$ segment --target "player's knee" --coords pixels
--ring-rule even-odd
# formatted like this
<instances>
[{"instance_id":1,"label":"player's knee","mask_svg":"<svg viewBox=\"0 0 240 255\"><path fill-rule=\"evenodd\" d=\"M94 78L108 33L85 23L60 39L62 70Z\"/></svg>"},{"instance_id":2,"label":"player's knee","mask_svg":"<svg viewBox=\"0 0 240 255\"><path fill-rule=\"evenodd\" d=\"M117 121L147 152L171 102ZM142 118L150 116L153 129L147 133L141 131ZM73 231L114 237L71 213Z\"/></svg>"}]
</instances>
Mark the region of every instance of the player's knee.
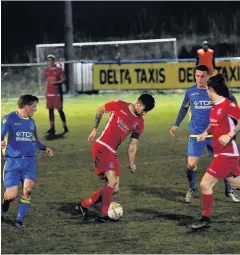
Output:
<instances>
[{"instance_id":1,"label":"player's knee","mask_svg":"<svg viewBox=\"0 0 240 255\"><path fill-rule=\"evenodd\" d=\"M16 199L17 195L16 193L8 193L5 195L7 200L11 200L12 201Z\"/></svg>"},{"instance_id":2,"label":"player's knee","mask_svg":"<svg viewBox=\"0 0 240 255\"><path fill-rule=\"evenodd\" d=\"M191 164L188 163L187 166L188 169L192 171L195 171L197 167L195 165Z\"/></svg>"},{"instance_id":3,"label":"player's knee","mask_svg":"<svg viewBox=\"0 0 240 255\"><path fill-rule=\"evenodd\" d=\"M28 187L26 187L25 189L24 187L23 194L25 197L30 197L32 192L32 188Z\"/></svg>"},{"instance_id":4,"label":"player's knee","mask_svg":"<svg viewBox=\"0 0 240 255\"><path fill-rule=\"evenodd\" d=\"M112 177L108 179L108 185L114 188L115 188L115 187L117 184L117 178L114 176L112 176Z\"/></svg>"},{"instance_id":5,"label":"player's knee","mask_svg":"<svg viewBox=\"0 0 240 255\"><path fill-rule=\"evenodd\" d=\"M114 193L120 192L119 191L119 187L117 186L116 185L114 189Z\"/></svg>"},{"instance_id":6,"label":"player's knee","mask_svg":"<svg viewBox=\"0 0 240 255\"><path fill-rule=\"evenodd\" d=\"M208 191L209 190L209 186L208 182L207 182L203 180L200 182L200 186L203 193L204 191L204 193Z\"/></svg>"}]
</instances>

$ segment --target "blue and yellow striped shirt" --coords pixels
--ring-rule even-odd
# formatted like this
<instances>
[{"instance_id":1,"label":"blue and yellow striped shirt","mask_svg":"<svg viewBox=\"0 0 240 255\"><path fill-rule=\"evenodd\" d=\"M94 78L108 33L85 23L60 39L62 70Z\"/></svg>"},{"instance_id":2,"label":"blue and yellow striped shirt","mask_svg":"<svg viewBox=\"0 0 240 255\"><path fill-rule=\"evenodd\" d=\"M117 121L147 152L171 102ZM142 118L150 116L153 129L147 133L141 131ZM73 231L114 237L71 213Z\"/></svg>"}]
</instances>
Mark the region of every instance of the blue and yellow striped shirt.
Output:
<instances>
[{"instance_id":1,"label":"blue and yellow striped shirt","mask_svg":"<svg viewBox=\"0 0 240 255\"><path fill-rule=\"evenodd\" d=\"M37 134L35 121L31 118L21 118L16 111L14 111L5 116L2 121L1 126L1 141L5 140L7 144L5 149L3 149L3 154L8 157L21 157L25 156L29 157L35 155L36 149L45 150L47 147L39 142Z\"/></svg>"}]
</instances>

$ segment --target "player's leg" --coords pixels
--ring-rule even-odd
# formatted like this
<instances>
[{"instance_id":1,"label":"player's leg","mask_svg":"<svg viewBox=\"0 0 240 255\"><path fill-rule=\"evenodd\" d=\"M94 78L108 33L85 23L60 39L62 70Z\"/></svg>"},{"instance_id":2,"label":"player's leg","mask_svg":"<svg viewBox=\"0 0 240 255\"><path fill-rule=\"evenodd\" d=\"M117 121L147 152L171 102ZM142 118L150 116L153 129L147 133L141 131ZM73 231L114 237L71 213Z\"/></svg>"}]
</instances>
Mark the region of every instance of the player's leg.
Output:
<instances>
[{"instance_id":1,"label":"player's leg","mask_svg":"<svg viewBox=\"0 0 240 255\"><path fill-rule=\"evenodd\" d=\"M237 188L235 189L240 189L240 167L238 165L238 161L239 159L237 158L235 159L229 159L229 164L231 167L231 173L229 177L228 176L227 181L235 187ZM234 162L235 160L235 164Z\"/></svg>"},{"instance_id":2,"label":"player's leg","mask_svg":"<svg viewBox=\"0 0 240 255\"><path fill-rule=\"evenodd\" d=\"M55 119L54 110L55 109L51 108L49 110L49 115L50 129L46 132L50 134L55 134L56 130L55 132Z\"/></svg>"},{"instance_id":3,"label":"player's leg","mask_svg":"<svg viewBox=\"0 0 240 255\"><path fill-rule=\"evenodd\" d=\"M101 212L101 216L99 220L102 222L109 222L110 220L110 218L108 216L108 210L110 205L112 201L112 197L114 190L115 187L117 183L117 176L116 171L112 170L109 170L105 172L105 174L107 179L107 183L102 192L102 201Z\"/></svg>"},{"instance_id":4,"label":"player's leg","mask_svg":"<svg viewBox=\"0 0 240 255\"><path fill-rule=\"evenodd\" d=\"M225 195L226 197L230 197L231 198L233 202L240 202L240 198L238 196L233 190L231 185L224 177L225 189ZM212 139L208 139L207 150L208 148L208 153L211 158L213 158L214 155L212 145Z\"/></svg>"},{"instance_id":5,"label":"player's leg","mask_svg":"<svg viewBox=\"0 0 240 255\"><path fill-rule=\"evenodd\" d=\"M98 190L98 192L93 193L94 197L93 196L94 200L93 199L94 203L94 204L98 204L98 203L102 202L102 198L101 194L103 189L99 189L101 190ZM113 195L117 193L119 190L120 178L121 177L117 176L117 184L115 186L113 193ZM106 186L107 184L107 179L105 184ZM104 178L105 180L105 177Z\"/></svg>"},{"instance_id":6,"label":"player's leg","mask_svg":"<svg viewBox=\"0 0 240 255\"><path fill-rule=\"evenodd\" d=\"M20 175L18 172L18 165L19 159L8 158L7 156L6 161L6 162L3 169L3 182L5 190L4 195L4 197L2 203L2 210L3 212L7 212L9 208L11 202L17 197L18 191L18 185L19 185L21 181L20 179Z\"/></svg>"},{"instance_id":7,"label":"player's leg","mask_svg":"<svg viewBox=\"0 0 240 255\"><path fill-rule=\"evenodd\" d=\"M55 134L55 123L54 108L54 97L52 96L46 96L46 108L47 108L49 112L49 115L50 129L46 132L50 134Z\"/></svg>"},{"instance_id":8,"label":"player's leg","mask_svg":"<svg viewBox=\"0 0 240 255\"><path fill-rule=\"evenodd\" d=\"M113 194L117 194L115 193L119 192L120 178L121 177L117 176L117 182L114 188L114 190Z\"/></svg>"},{"instance_id":9,"label":"player's leg","mask_svg":"<svg viewBox=\"0 0 240 255\"><path fill-rule=\"evenodd\" d=\"M232 176L227 178L227 181L233 185L235 187L237 188L235 189L240 189L240 175L236 177L234 177Z\"/></svg>"},{"instance_id":10,"label":"player's leg","mask_svg":"<svg viewBox=\"0 0 240 255\"><path fill-rule=\"evenodd\" d=\"M25 228L25 225L23 225L23 221L28 212L29 209L31 204L31 196L32 190L34 183L34 181L29 179L25 179L23 182L23 191L22 196L20 199L18 207L18 211L16 219L16 226L20 228Z\"/></svg>"},{"instance_id":11,"label":"player's leg","mask_svg":"<svg viewBox=\"0 0 240 255\"><path fill-rule=\"evenodd\" d=\"M4 193L4 197L2 203L2 212L7 212L9 209L10 203L17 197L18 191L18 186L11 186L13 187L6 188Z\"/></svg>"},{"instance_id":12,"label":"player's leg","mask_svg":"<svg viewBox=\"0 0 240 255\"><path fill-rule=\"evenodd\" d=\"M218 179L212 175L210 173L206 172L203 177L200 184L202 195L201 193L202 203L202 215L200 219L188 226L193 229L197 229L209 226L210 222L210 218L212 214L213 204L214 206L214 200L213 189L214 185L218 182Z\"/></svg>"},{"instance_id":13,"label":"player's leg","mask_svg":"<svg viewBox=\"0 0 240 255\"><path fill-rule=\"evenodd\" d=\"M185 202L189 203L191 202L193 197L193 193L196 192L197 188L197 166L199 158L200 157L197 157L189 156L188 159L187 169L186 172L189 184L189 189L187 193L186 194L185 198Z\"/></svg>"},{"instance_id":14,"label":"player's leg","mask_svg":"<svg viewBox=\"0 0 240 255\"><path fill-rule=\"evenodd\" d=\"M80 205L85 208L88 208L94 204L101 202L101 200L102 192L104 188L101 188L99 189L93 193L90 197L83 201L82 201Z\"/></svg>"},{"instance_id":15,"label":"player's leg","mask_svg":"<svg viewBox=\"0 0 240 255\"><path fill-rule=\"evenodd\" d=\"M91 197L84 203L84 200L82 203L83 207L85 204L85 207L88 207L90 201L92 206L92 204L97 204L101 202L102 202L102 192L103 188L100 189L93 193ZM120 178L121 177L117 176L117 184L115 186L113 193L113 195L117 193L119 190ZM101 179L105 179L105 175L101 175L100 173L99 178ZM105 184L106 186L107 184L107 179Z\"/></svg>"},{"instance_id":16,"label":"player's leg","mask_svg":"<svg viewBox=\"0 0 240 255\"><path fill-rule=\"evenodd\" d=\"M26 228L23 224L23 220L24 218L27 214L31 204L31 196L32 190L36 177L36 162L35 157L31 157L27 158L21 159L22 165L22 169L21 178L23 182L23 188L22 195L19 202L18 209L18 213L16 219L16 226L22 228Z\"/></svg>"},{"instance_id":17,"label":"player's leg","mask_svg":"<svg viewBox=\"0 0 240 255\"><path fill-rule=\"evenodd\" d=\"M63 110L63 95L60 95L60 97L56 98L56 107L58 110L63 126L65 134L67 132L69 132L66 122L66 118L65 114Z\"/></svg>"},{"instance_id":18,"label":"player's leg","mask_svg":"<svg viewBox=\"0 0 240 255\"><path fill-rule=\"evenodd\" d=\"M187 193L186 192L185 201L188 203L190 203L193 197L193 193L196 192L197 188L197 167L199 158L203 152L206 146L206 141L198 142L196 138L194 137L192 138L190 138L188 144L188 151L187 153L188 157L188 161L187 168L186 172L189 184L189 189Z\"/></svg>"},{"instance_id":19,"label":"player's leg","mask_svg":"<svg viewBox=\"0 0 240 255\"><path fill-rule=\"evenodd\" d=\"M84 200L75 206L75 208L77 211L77 212L81 214L84 220L88 220L90 219L88 213L88 208L92 205L96 203L101 201L101 197L103 189L104 188L101 188L96 191L88 198ZM96 143L94 143L92 149L92 156L93 160L95 163L96 172L98 176L101 180L105 180L105 173L99 169L99 167L101 168L105 166L100 163L103 162L104 162L104 153L101 152L103 151L99 151L98 146L100 146Z\"/></svg>"},{"instance_id":20,"label":"player's leg","mask_svg":"<svg viewBox=\"0 0 240 255\"><path fill-rule=\"evenodd\" d=\"M58 111L63 125L64 130L65 134L67 132L69 132L66 122L66 117L64 112L63 109L59 109Z\"/></svg>"}]
</instances>

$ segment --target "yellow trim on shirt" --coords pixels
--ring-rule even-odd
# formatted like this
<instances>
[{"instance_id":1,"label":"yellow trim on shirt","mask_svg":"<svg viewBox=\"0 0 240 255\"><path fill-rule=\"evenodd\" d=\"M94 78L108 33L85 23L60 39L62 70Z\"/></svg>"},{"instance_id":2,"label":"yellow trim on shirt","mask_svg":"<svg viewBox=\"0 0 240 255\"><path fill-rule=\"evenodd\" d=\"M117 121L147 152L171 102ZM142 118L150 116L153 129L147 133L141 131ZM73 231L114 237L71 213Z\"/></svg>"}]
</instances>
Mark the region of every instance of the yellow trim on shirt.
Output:
<instances>
[{"instance_id":1,"label":"yellow trim on shirt","mask_svg":"<svg viewBox=\"0 0 240 255\"><path fill-rule=\"evenodd\" d=\"M8 141L8 137L9 133L8 132L4 138L4 140L6 144L5 148L2 149L2 152L4 156L6 151Z\"/></svg>"}]
</instances>

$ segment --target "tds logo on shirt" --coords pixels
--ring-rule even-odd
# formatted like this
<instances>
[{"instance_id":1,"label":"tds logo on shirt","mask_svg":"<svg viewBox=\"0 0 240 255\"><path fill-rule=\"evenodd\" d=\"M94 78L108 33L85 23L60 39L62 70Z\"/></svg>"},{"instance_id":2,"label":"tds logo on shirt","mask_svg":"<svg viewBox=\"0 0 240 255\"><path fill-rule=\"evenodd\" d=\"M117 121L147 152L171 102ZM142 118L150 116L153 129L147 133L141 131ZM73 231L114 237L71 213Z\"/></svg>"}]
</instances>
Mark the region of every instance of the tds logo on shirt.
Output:
<instances>
[{"instance_id":1,"label":"tds logo on shirt","mask_svg":"<svg viewBox=\"0 0 240 255\"><path fill-rule=\"evenodd\" d=\"M199 101L194 101L194 104L193 102L195 109L210 109L213 103L213 101L203 100Z\"/></svg>"},{"instance_id":2,"label":"tds logo on shirt","mask_svg":"<svg viewBox=\"0 0 240 255\"><path fill-rule=\"evenodd\" d=\"M32 139L33 133L29 132L17 132L16 135L16 141L32 141Z\"/></svg>"}]
</instances>

